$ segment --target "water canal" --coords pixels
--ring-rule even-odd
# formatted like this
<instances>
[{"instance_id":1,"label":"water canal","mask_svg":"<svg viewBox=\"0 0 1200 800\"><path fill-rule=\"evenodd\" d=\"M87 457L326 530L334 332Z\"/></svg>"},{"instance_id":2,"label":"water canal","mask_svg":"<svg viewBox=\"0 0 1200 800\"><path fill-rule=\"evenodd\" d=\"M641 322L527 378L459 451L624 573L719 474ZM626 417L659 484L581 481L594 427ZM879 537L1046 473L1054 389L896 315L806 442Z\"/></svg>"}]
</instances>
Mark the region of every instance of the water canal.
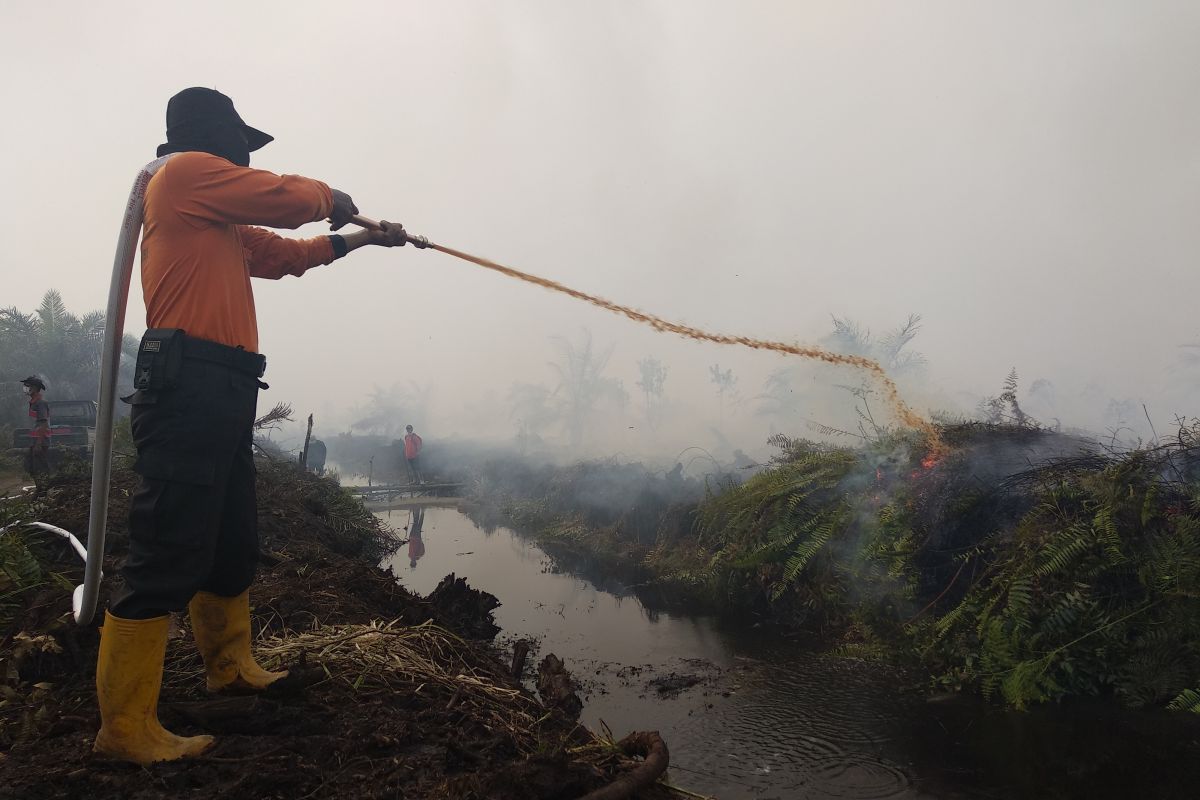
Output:
<instances>
[{"instance_id":1,"label":"water canal","mask_svg":"<svg viewBox=\"0 0 1200 800\"><path fill-rule=\"evenodd\" d=\"M551 651L563 659L582 686L583 722L595 730L606 724L618 738L631 730L659 729L671 747L671 782L689 790L729 800L740 798L1191 798L1200 790L1200 731L1196 720L1165 712L1132 713L1102 702L1022 713L1006 711L967 697L928 698L918 677L884 665L822 655L813 645L749 623L657 610L622 583L587 575L586 566L556 560L527 539L507 529L483 530L456 509L428 507L377 512L381 519L404 534L418 532L384 566L391 566L401 583L420 594L428 593L451 571L501 599L495 616L505 639L534 638L539 644L530 661Z\"/></svg>"}]
</instances>

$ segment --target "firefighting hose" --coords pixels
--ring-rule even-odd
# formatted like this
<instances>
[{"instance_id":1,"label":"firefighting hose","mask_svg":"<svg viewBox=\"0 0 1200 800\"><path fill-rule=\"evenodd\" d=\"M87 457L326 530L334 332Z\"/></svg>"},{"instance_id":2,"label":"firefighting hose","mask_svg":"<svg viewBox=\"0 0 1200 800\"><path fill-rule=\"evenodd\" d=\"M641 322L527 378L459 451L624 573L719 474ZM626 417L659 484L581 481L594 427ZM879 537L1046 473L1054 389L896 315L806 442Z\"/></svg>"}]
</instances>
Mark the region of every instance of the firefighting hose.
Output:
<instances>
[{"instance_id":1,"label":"firefighting hose","mask_svg":"<svg viewBox=\"0 0 1200 800\"><path fill-rule=\"evenodd\" d=\"M111 472L114 414L128 292L137 244L141 233L145 192L150 179L171 158L172 154L153 160L138 173L130 192L117 245L107 307L103 349L102 354L95 443L94 447L87 543L83 584L75 588L72 596L73 614L77 624L88 625L95 614L101 578Z\"/></svg>"}]
</instances>

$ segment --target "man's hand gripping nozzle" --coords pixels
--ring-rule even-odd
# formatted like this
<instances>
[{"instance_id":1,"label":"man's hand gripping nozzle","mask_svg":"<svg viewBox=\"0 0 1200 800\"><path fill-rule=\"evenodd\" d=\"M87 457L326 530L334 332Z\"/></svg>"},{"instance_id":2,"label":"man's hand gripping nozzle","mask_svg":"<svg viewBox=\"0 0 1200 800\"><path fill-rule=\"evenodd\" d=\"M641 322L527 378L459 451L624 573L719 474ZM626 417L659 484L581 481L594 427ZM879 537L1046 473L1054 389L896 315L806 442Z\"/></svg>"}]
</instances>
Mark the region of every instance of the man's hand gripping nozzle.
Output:
<instances>
[{"instance_id":1,"label":"man's hand gripping nozzle","mask_svg":"<svg viewBox=\"0 0 1200 800\"><path fill-rule=\"evenodd\" d=\"M371 230L380 230L382 227L379 221L357 214L351 217L350 222L360 227ZM419 249L424 249L436 246L424 236L408 234L407 239L407 243Z\"/></svg>"}]
</instances>

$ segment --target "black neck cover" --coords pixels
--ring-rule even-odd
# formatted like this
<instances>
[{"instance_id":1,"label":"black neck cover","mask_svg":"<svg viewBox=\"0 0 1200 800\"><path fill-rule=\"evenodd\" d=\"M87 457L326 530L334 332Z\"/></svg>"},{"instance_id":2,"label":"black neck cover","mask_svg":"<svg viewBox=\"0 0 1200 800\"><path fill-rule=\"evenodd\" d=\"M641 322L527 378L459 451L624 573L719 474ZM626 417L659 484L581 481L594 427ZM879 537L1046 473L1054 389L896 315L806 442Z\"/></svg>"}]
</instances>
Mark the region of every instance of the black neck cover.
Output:
<instances>
[{"instance_id":1,"label":"black neck cover","mask_svg":"<svg viewBox=\"0 0 1200 800\"><path fill-rule=\"evenodd\" d=\"M250 151L242 130L233 123L214 121L194 121L171 128L167 132L168 142L159 146L157 152L159 157L172 153L194 151L205 152L226 159L239 166L248 167L250 162Z\"/></svg>"}]
</instances>

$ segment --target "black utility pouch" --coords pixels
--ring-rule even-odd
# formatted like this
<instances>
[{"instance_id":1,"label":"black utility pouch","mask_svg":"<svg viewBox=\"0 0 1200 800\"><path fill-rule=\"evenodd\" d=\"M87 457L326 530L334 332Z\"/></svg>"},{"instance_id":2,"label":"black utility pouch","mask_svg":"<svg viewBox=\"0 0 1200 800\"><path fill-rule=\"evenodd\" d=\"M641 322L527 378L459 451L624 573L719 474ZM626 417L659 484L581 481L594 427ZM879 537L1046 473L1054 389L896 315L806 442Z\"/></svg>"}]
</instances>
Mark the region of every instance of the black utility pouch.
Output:
<instances>
[{"instance_id":1,"label":"black utility pouch","mask_svg":"<svg viewBox=\"0 0 1200 800\"><path fill-rule=\"evenodd\" d=\"M133 385L138 391L153 391L173 388L177 386L182 367L185 335L183 329L148 329L140 341L135 367Z\"/></svg>"}]
</instances>

